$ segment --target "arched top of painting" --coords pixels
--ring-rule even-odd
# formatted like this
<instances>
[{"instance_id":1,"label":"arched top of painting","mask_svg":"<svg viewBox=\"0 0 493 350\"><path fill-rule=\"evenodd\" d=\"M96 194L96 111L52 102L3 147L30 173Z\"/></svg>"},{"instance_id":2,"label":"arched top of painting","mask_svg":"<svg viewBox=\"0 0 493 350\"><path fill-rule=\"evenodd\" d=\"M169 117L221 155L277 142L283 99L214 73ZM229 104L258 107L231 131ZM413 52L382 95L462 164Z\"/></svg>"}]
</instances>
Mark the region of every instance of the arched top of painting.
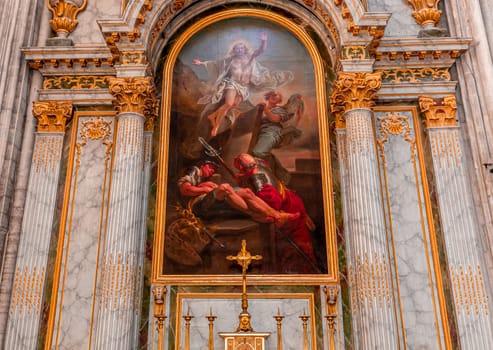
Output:
<instances>
[{"instance_id":1,"label":"arched top of painting","mask_svg":"<svg viewBox=\"0 0 493 350\"><path fill-rule=\"evenodd\" d=\"M188 39L194 40L195 33L211 26L216 27L227 24L220 24L233 20L256 23L271 28L283 28L299 38L302 44L313 46L311 55L320 55L324 63L332 70L332 66L335 61L335 52L332 52L336 46L333 39L334 33L330 33L325 25L314 18L312 14L305 8L294 2L289 1L282 4L283 8L261 3L248 4L242 3L232 3L224 4L219 7L200 8L200 2L183 13L177 13L161 30L161 34L157 36L156 40L148 45L148 52L154 67L155 76L159 76L163 68L164 62L177 44L183 46ZM183 33L187 32L188 38L184 38ZM276 45L271 40L268 45ZM194 31L189 30L194 27Z\"/></svg>"},{"instance_id":2,"label":"arched top of painting","mask_svg":"<svg viewBox=\"0 0 493 350\"><path fill-rule=\"evenodd\" d=\"M283 70L282 65L291 66L301 59L311 61L313 70L330 81L333 76L332 60L323 42L311 27L300 26L293 18L287 18L283 15L260 9L245 9L238 8L215 13L183 24L188 29L183 31L178 28L176 35L168 40L168 45L163 48L155 74L158 87L162 84L161 80L163 74L169 78L176 64L185 63L193 67L192 61L197 57L202 61L214 60L220 57L227 58L236 44L241 43L252 53L256 50L262 50L261 59L267 66L275 61L278 69ZM195 67L194 71L202 78L207 74L206 70Z\"/></svg>"}]
</instances>

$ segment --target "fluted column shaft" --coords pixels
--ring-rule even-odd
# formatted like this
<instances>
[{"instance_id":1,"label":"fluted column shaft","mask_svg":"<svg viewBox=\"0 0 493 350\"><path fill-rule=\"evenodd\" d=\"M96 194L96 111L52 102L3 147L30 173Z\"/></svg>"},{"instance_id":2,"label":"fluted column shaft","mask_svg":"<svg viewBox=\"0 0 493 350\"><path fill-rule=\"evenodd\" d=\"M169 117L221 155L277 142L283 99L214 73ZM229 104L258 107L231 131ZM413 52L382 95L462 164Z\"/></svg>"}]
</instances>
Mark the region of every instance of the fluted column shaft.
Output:
<instances>
[{"instance_id":1,"label":"fluted column shaft","mask_svg":"<svg viewBox=\"0 0 493 350\"><path fill-rule=\"evenodd\" d=\"M388 250L375 141L372 122L373 114L371 109L374 94L381 86L380 76L376 74L360 73L339 73L338 79L335 83L331 98L331 107L338 121L338 142L345 138L344 150L339 153L343 157L341 161L343 206L348 211L345 215L347 232L346 236L348 260L349 283L351 292L352 318L355 329L355 343L358 349L395 349L398 345Z\"/></svg>"},{"instance_id":2,"label":"fluted column shaft","mask_svg":"<svg viewBox=\"0 0 493 350\"><path fill-rule=\"evenodd\" d=\"M136 320L136 326L134 329L134 348L138 348L139 336L139 327L141 316L142 318L141 311L144 281L144 271L147 231L147 218L149 194L152 152L152 142L154 126L154 118L152 117L146 119L144 127L144 148L143 171L143 188L142 211L140 226L142 231L139 238L137 275L136 294L135 300L136 300L135 310Z\"/></svg>"},{"instance_id":3,"label":"fluted column shaft","mask_svg":"<svg viewBox=\"0 0 493 350\"><path fill-rule=\"evenodd\" d=\"M114 162L113 166L107 229L104 239L101 261L101 275L98 292L99 307L93 349L134 349L135 327L138 327L138 319L136 311L137 286L140 282L139 269L143 238L142 219L143 212L144 146L144 120L150 106L155 111L155 98L151 78L115 78L110 83L110 90L116 98L115 104L119 112Z\"/></svg>"},{"instance_id":4,"label":"fluted column shaft","mask_svg":"<svg viewBox=\"0 0 493 350\"><path fill-rule=\"evenodd\" d=\"M72 114L72 105L68 103L44 102L34 102L33 113L38 120L38 132L36 133L23 221L17 259L5 341L5 349L36 349L43 299L49 253L49 249L55 210L56 195L58 189L60 166L65 130L65 122Z\"/></svg>"},{"instance_id":5,"label":"fluted column shaft","mask_svg":"<svg viewBox=\"0 0 493 350\"><path fill-rule=\"evenodd\" d=\"M483 279L484 263L481 259L481 245L478 226L464 162L459 130L456 119L456 101L454 96L447 96L441 100L435 100L429 97L420 97L420 107L426 118L426 123L432 158L439 206L439 210L454 301L460 343L462 349L493 349L493 334L487 297L491 292L486 290L487 286Z\"/></svg>"}]
</instances>

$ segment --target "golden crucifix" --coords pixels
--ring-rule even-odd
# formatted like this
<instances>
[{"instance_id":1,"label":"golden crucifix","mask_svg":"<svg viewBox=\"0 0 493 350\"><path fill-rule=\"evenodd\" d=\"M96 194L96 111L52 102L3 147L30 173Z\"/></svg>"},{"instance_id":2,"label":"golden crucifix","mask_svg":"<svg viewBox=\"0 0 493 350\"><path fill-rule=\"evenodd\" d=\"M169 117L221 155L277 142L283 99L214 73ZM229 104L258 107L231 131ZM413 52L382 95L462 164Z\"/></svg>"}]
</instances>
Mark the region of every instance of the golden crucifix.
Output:
<instances>
[{"instance_id":1,"label":"golden crucifix","mask_svg":"<svg viewBox=\"0 0 493 350\"><path fill-rule=\"evenodd\" d=\"M252 260L262 260L262 255L256 255L252 256L246 249L246 241L242 239L242 247L236 256L227 256L226 260L235 261L242 267L242 279L243 283L242 294L242 311L239 316L239 325L237 331L246 332L252 332L253 330L250 324L250 319L251 317L247 310L248 308L248 301L246 287L246 272Z\"/></svg>"}]
</instances>

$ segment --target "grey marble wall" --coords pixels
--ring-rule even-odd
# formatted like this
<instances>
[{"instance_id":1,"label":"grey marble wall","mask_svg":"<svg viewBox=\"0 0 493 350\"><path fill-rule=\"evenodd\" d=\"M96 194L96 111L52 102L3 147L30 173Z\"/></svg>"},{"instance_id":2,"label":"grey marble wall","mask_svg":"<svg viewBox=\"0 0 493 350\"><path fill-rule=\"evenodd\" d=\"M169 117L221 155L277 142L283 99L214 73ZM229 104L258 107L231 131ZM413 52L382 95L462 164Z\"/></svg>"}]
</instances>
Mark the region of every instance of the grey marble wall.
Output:
<instances>
[{"instance_id":1,"label":"grey marble wall","mask_svg":"<svg viewBox=\"0 0 493 350\"><path fill-rule=\"evenodd\" d=\"M249 299L249 312L252 316L251 324L254 332L267 332L271 333L266 342L266 349L277 349L277 323L274 317L279 313L283 316L282 327L283 349L303 349L304 342L303 323L299 316L306 315L310 316L307 326L307 338L310 349L323 349L324 347L317 347L316 340L314 305L313 300L307 296L296 298L268 298L264 295ZM214 322L214 348L220 349L224 347L224 342L218 333L223 332L235 332L239 324L238 316L241 311L241 300L238 294L234 298L207 296L200 298L192 296L178 295L177 324L175 339L180 344L179 348L184 348L186 331L183 316L188 314L194 317L190 322L190 339L191 349L207 349L209 338L209 322L206 317L211 313L218 317Z\"/></svg>"},{"instance_id":2,"label":"grey marble wall","mask_svg":"<svg viewBox=\"0 0 493 350\"><path fill-rule=\"evenodd\" d=\"M95 303L95 293L98 273L98 254L105 225L107 206L114 123L114 117L91 115L80 115L77 121L77 136L72 150L74 159L71 171L70 184L70 194L67 210L64 214L65 224L62 263L58 281L57 310L52 342L52 346L58 349L74 349L89 348L91 329L94 319L94 311L98 307Z\"/></svg>"},{"instance_id":3,"label":"grey marble wall","mask_svg":"<svg viewBox=\"0 0 493 350\"><path fill-rule=\"evenodd\" d=\"M437 253L433 227L428 226L433 214L426 210L430 201L427 189L422 181L427 175L421 173L424 160L418 150L419 139L417 139L415 128L417 115L410 110L397 111L375 112L376 119L377 141L379 151L384 198L386 196L387 216L387 225L389 233L389 245L393 252L395 281L394 290L400 306L400 319L407 349L436 349L445 346L441 311L439 307L440 303L436 281L436 269L440 272L434 261L433 247Z\"/></svg>"}]
</instances>

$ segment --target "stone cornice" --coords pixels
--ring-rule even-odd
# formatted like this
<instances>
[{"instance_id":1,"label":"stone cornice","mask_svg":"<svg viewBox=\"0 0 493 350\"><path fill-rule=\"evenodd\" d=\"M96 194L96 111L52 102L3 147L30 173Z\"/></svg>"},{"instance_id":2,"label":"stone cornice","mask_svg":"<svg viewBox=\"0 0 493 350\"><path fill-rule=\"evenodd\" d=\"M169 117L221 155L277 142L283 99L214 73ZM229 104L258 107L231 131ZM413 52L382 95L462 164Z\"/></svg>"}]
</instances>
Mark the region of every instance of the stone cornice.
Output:
<instances>
[{"instance_id":1,"label":"stone cornice","mask_svg":"<svg viewBox=\"0 0 493 350\"><path fill-rule=\"evenodd\" d=\"M104 46L70 47L53 47L43 47L23 48L22 51L30 67L46 74L58 74L79 72L85 74L89 71L92 73L114 73L115 60L108 48Z\"/></svg>"},{"instance_id":2,"label":"stone cornice","mask_svg":"<svg viewBox=\"0 0 493 350\"><path fill-rule=\"evenodd\" d=\"M443 66L447 65L451 66L460 55L467 51L472 41L470 38L444 38L382 38L377 49L372 54L375 58L377 62L374 64L382 66L387 65L395 66L403 62L413 62L418 63L428 59Z\"/></svg>"}]
</instances>

